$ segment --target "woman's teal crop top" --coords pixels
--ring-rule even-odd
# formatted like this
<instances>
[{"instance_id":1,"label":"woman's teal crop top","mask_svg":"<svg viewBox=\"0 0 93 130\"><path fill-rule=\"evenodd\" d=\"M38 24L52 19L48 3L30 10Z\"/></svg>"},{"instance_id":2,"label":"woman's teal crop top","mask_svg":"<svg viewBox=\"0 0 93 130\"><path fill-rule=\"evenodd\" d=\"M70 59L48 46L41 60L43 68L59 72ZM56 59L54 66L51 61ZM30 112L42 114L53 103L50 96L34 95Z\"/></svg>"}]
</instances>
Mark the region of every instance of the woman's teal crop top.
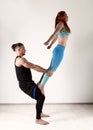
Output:
<instances>
[{"instance_id":1,"label":"woman's teal crop top","mask_svg":"<svg viewBox=\"0 0 93 130\"><path fill-rule=\"evenodd\" d=\"M58 36L69 36L70 33L65 29L62 29L62 30L58 32Z\"/></svg>"}]
</instances>

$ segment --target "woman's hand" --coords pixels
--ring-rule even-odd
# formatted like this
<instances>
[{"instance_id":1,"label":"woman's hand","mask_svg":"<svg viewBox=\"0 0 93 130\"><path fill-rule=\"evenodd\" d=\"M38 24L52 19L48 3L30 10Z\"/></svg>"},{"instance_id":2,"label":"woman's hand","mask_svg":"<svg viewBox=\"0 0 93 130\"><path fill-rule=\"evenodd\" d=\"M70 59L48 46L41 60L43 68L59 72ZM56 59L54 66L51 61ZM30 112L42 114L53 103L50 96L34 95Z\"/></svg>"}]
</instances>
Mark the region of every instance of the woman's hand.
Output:
<instances>
[{"instance_id":1,"label":"woman's hand","mask_svg":"<svg viewBox=\"0 0 93 130\"><path fill-rule=\"evenodd\" d=\"M44 45L48 45L49 43L50 42L45 42Z\"/></svg>"},{"instance_id":2,"label":"woman's hand","mask_svg":"<svg viewBox=\"0 0 93 130\"><path fill-rule=\"evenodd\" d=\"M52 48L51 47L50 44L47 48L48 49Z\"/></svg>"}]
</instances>

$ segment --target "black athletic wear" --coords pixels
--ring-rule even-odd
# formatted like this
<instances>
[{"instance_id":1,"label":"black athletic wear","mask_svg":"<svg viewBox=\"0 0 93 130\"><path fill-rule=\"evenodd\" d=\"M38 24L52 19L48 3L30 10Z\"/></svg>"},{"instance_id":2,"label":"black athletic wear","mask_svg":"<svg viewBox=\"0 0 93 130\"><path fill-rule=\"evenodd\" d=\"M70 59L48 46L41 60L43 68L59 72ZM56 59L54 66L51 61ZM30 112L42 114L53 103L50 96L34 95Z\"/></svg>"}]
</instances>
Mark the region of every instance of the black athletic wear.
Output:
<instances>
[{"instance_id":1,"label":"black athletic wear","mask_svg":"<svg viewBox=\"0 0 93 130\"><path fill-rule=\"evenodd\" d=\"M30 69L23 66L18 67L18 65L17 67L15 63L15 68L17 79L18 80L20 89L25 93L37 101L36 104L36 119L40 119L41 118L41 114L43 105L45 98L45 97L41 92L34 81L32 79L32 74ZM16 59L19 57L22 58L19 56L17 56L15 60L16 63Z\"/></svg>"}]
</instances>

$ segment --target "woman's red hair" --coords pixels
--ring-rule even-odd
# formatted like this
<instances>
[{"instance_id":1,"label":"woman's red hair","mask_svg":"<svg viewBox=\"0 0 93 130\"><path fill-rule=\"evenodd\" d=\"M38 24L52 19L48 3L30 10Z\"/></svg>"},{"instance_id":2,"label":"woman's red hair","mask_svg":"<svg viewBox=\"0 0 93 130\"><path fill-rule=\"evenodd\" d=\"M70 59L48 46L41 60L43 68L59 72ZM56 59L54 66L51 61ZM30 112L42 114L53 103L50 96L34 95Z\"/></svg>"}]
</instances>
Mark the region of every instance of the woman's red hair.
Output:
<instances>
[{"instance_id":1,"label":"woman's red hair","mask_svg":"<svg viewBox=\"0 0 93 130\"><path fill-rule=\"evenodd\" d=\"M55 29L56 27L59 22L63 22L64 26L67 30L68 32L72 32L71 31L68 25L67 24L66 19L65 21L64 16L66 16L67 15L65 11L62 11L58 12L58 13L55 19ZM60 16L64 18L61 20L60 21L58 17Z\"/></svg>"}]
</instances>

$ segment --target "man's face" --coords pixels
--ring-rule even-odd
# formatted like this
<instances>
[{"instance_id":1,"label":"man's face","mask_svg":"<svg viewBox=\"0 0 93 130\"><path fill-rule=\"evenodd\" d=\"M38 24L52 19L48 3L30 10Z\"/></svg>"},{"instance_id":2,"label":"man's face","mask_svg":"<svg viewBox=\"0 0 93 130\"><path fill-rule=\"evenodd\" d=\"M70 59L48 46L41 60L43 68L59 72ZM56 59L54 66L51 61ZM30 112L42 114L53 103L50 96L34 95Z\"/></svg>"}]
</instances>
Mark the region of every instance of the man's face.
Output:
<instances>
[{"instance_id":1,"label":"man's face","mask_svg":"<svg viewBox=\"0 0 93 130\"><path fill-rule=\"evenodd\" d=\"M24 55L25 55L25 53L26 51L24 46L19 46L21 47L17 47L16 50L17 54L21 55L19 54Z\"/></svg>"}]
</instances>

